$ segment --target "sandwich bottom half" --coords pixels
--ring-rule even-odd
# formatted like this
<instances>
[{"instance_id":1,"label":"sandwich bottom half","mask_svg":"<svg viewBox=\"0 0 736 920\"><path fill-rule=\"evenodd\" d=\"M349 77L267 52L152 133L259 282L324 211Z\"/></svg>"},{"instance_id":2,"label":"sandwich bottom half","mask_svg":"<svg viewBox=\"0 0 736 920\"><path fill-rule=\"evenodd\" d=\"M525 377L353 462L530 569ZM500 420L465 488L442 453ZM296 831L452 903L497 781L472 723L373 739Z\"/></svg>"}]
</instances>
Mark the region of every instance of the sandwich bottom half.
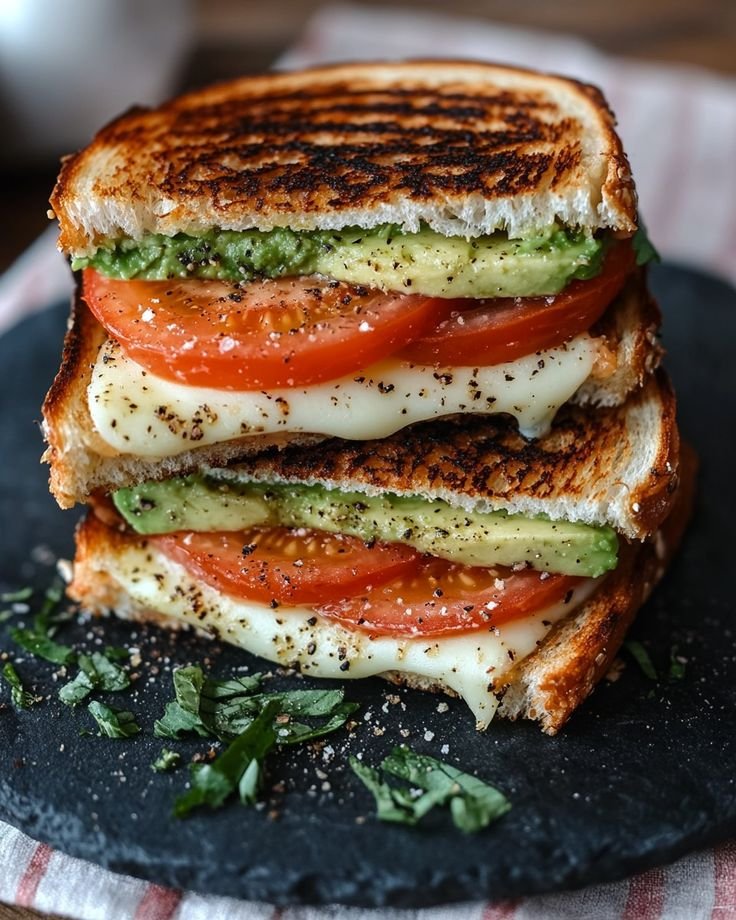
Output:
<instances>
[{"instance_id":1,"label":"sandwich bottom half","mask_svg":"<svg viewBox=\"0 0 736 920\"><path fill-rule=\"evenodd\" d=\"M607 672L635 616L665 572L681 540L692 504L696 466L695 454L685 444L681 451L677 491L668 516L647 541L622 541L617 568L601 577L585 579L560 602L494 628L430 637L376 635L340 624L305 606L271 608L268 604L243 600L211 586L162 551L156 541L130 531L102 505L92 509L78 527L73 579L67 592L84 610L97 614L113 613L124 619L150 622L168 629L193 628L205 636L225 641L284 667L294 667L304 675L344 680L377 675L419 689L462 697L473 712L478 729L485 729L493 717L537 719L545 733L556 733Z\"/></svg>"}]
</instances>

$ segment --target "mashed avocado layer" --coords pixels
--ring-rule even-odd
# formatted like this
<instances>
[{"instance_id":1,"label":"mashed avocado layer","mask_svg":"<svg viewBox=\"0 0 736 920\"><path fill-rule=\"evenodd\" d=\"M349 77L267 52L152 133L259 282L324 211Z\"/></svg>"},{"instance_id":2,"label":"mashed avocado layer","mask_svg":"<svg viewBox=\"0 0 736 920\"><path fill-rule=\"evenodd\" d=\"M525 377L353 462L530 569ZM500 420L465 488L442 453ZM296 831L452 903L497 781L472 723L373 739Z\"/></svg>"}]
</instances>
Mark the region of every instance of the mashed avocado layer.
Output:
<instances>
[{"instance_id":1,"label":"mashed avocado layer","mask_svg":"<svg viewBox=\"0 0 736 920\"><path fill-rule=\"evenodd\" d=\"M196 237L180 234L170 237L151 234L141 240L123 239L101 246L93 256L72 260L73 270L91 267L109 277L121 279L166 280L177 278L200 278L239 281L286 276L318 274L349 283L374 286L382 289L440 297L500 297L552 295L560 292L571 280L591 278L600 272L605 246L604 241L557 226L530 240L511 239L503 232L476 238L446 237L426 227L415 233L405 233L393 225L367 230L355 228L332 231L294 231L284 227L268 231L215 231Z\"/></svg>"},{"instance_id":2,"label":"mashed avocado layer","mask_svg":"<svg viewBox=\"0 0 736 920\"><path fill-rule=\"evenodd\" d=\"M611 528L515 515L502 511L487 513L463 511L440 500L432 501L387 493L377 496L327 489L323 486L254 484L210 476L193 475L188 477L147 483L113 493L113 502L123 517L138 533L153 534L184 530L203 531L235 531L258 525L305 527L366 539L405 543L422 552L469 565L485 566L527 563L535 569L594 578L616 567L618 538Z\"/></svg>"}]
</instances>

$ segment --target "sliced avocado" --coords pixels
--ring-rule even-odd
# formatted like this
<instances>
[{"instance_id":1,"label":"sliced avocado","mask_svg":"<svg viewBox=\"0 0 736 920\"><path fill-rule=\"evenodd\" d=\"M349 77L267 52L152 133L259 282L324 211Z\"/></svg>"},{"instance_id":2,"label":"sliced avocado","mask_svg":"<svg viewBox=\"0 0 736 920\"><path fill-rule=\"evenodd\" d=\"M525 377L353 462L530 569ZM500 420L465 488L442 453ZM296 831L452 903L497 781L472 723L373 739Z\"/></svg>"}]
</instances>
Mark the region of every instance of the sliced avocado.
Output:
<instances>
[{"instance_id":1,"label":"sliced avocado","mask_svg":"<svg viewBox=\"0 0 736 920\"><path fill-rule=\"evenodd\" d=\"M468 297L472 298L550 295L560 292L573 278L589 278L600 272L605 245L604 241L556 226L532 239L511 240L503 231L473 239L446 237L426 227L415 233L405 233L395 227L386 225L369 230L352 228L338 231L294 231L284 227L268 231L215 231L199 236L149 234L139 241L126 238L101 246L93 256L72 260L74 270L91 267L112 278L156 280L195 277L237 281L293 275L321 274L340 281L438 297Z\"/></svg>"},{"instance_id":2,"label":"sliced avocado","mask_svg":"<svg viewBox=\"0 0 736 920\"><path fill-rule=\"evenodd\" d=\"M117 509L136 531L148 534L180 530L237 530L263 523L306 527L356 536L367 541L376 539L407 544L420 551L465 564L483 566L528 563L535 569L565 574L596 577L617 566L617 536L611 528L515 515L502 511L486 513L464 511L439 500L431 501L387 493L376 497L327 489L321 486L249 484L209 477L190 476L118 491L112 496Z\"/></svg>"},{"instance_id":3,"label":"sliced avocado","mask_svg":"<svg viewBox=\"0 0 736 920\"><path fill-rule=\"evenodd\" d=\"M139 533L148 535L166 533L181 530L212 531L219 530L234 531L269 522L271 510L257 490L244 491L226 482L206 481L196 475L157 482L151 481L132 487L118 490L112 494L113 503L125 520Z\"/></svg>"},{"instance_id":4,"label":"sliced avocado","mask_svg":"<svg viewBox=\"0 0 736 920\"><path fill-rule=\"evenodd\" d=\"M551 295L559 292L574 278L589 277L600 271L602 243L591 237L572 235L560 229L533 239L511 240L504 232L473 239L443 236L426 228L415 234L378 234L355 230L334 232L327 240L330 244L317 257L317 271L340 280L363 285L373 285L389 290L451 298L456 297L470 298Z\"/></svg>"}]
</instances>

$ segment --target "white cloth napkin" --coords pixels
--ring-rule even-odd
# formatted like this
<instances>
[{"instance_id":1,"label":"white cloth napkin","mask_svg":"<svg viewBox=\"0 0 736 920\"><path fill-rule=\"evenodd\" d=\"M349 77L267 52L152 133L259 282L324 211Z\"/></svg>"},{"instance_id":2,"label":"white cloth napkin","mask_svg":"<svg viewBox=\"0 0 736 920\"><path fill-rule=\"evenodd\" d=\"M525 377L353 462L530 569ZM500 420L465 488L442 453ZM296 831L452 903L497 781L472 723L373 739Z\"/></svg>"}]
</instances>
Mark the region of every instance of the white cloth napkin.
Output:
<instances>
[{"instance_id":1,"label":"white cloth napkin","mask_svg":"<svg viewBox=\"0 0 736 920\"><path fill-rule=\"evenodd\" d=\"M641 208L652 238L665 257L736 280L736 82L684 67L663 67L607 57L578 40L543 33L397 9L339 6L325 8L311 20L300 42L279 62L283 68L337 60L434 56L488 59L569 74L602 86L616 112L640 192ZM582 891L496 903L481 901L420 911L347 909L342 907L277 909L266 905L171 890L113 873L55 851L0 822L0 900L82 920L401 920L639 920L736 920L736 844L727 844L617 883L589 887ZM57 301L71 290L68 269L55 248L55 231L49 230L0 280L0 333L23 316Z\"/></svg>"}]
</instances>

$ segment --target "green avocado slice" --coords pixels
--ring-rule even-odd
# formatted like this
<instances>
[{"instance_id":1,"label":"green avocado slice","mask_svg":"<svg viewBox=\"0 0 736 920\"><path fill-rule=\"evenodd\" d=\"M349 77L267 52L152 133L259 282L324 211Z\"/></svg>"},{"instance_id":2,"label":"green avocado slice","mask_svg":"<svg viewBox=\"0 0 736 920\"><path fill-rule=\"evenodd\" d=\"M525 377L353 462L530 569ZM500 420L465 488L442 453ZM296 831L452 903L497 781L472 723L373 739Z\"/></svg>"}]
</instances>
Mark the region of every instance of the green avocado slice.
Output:
<instances>
[{"instance_id":1,"label":"green avocado slice","mask_svg":"<svg viewBox=\"0 0 736 920\"><path fill-rule=\"evenodd\" d=\"M471 239L444 236L426 227L415 233L405 233L395 226L383 226L370 230L351 228L334 231L296 231L286 228L263 231L214 230L201 236L149 234L139 241L126 238L103 245L91 256L72 260L73 270L91 267L109 277L121 279L168 280L175 278L217 279L240 282L261 278L317 274L348 283L443 298L476 298L554 295L564 289L571 280L591 278L600 272L606 241L555 225L532 239L511 239L503 232Z\"/></svg>"},{"instance_id":2,"label":"green avocado slice","mask_svg":"<svg viewBox=\"0 0 736 920\"><path fill-rule=\"evenodd\" d=\"M377 496L328 489L319 485L267 485L196 475L161 482L149 482L113 493L114 505L129 524L140 534L158 534L182 530L205 531L235 531L258 525L306 527L373 540L404 543L421 551L449 560L477 566L528 564L538 570L596 578L617 565L618 538L613 528L506 513L507 511L469 512L439 500L432 501L387 493Z\"/></svg>"}]
</instances>

